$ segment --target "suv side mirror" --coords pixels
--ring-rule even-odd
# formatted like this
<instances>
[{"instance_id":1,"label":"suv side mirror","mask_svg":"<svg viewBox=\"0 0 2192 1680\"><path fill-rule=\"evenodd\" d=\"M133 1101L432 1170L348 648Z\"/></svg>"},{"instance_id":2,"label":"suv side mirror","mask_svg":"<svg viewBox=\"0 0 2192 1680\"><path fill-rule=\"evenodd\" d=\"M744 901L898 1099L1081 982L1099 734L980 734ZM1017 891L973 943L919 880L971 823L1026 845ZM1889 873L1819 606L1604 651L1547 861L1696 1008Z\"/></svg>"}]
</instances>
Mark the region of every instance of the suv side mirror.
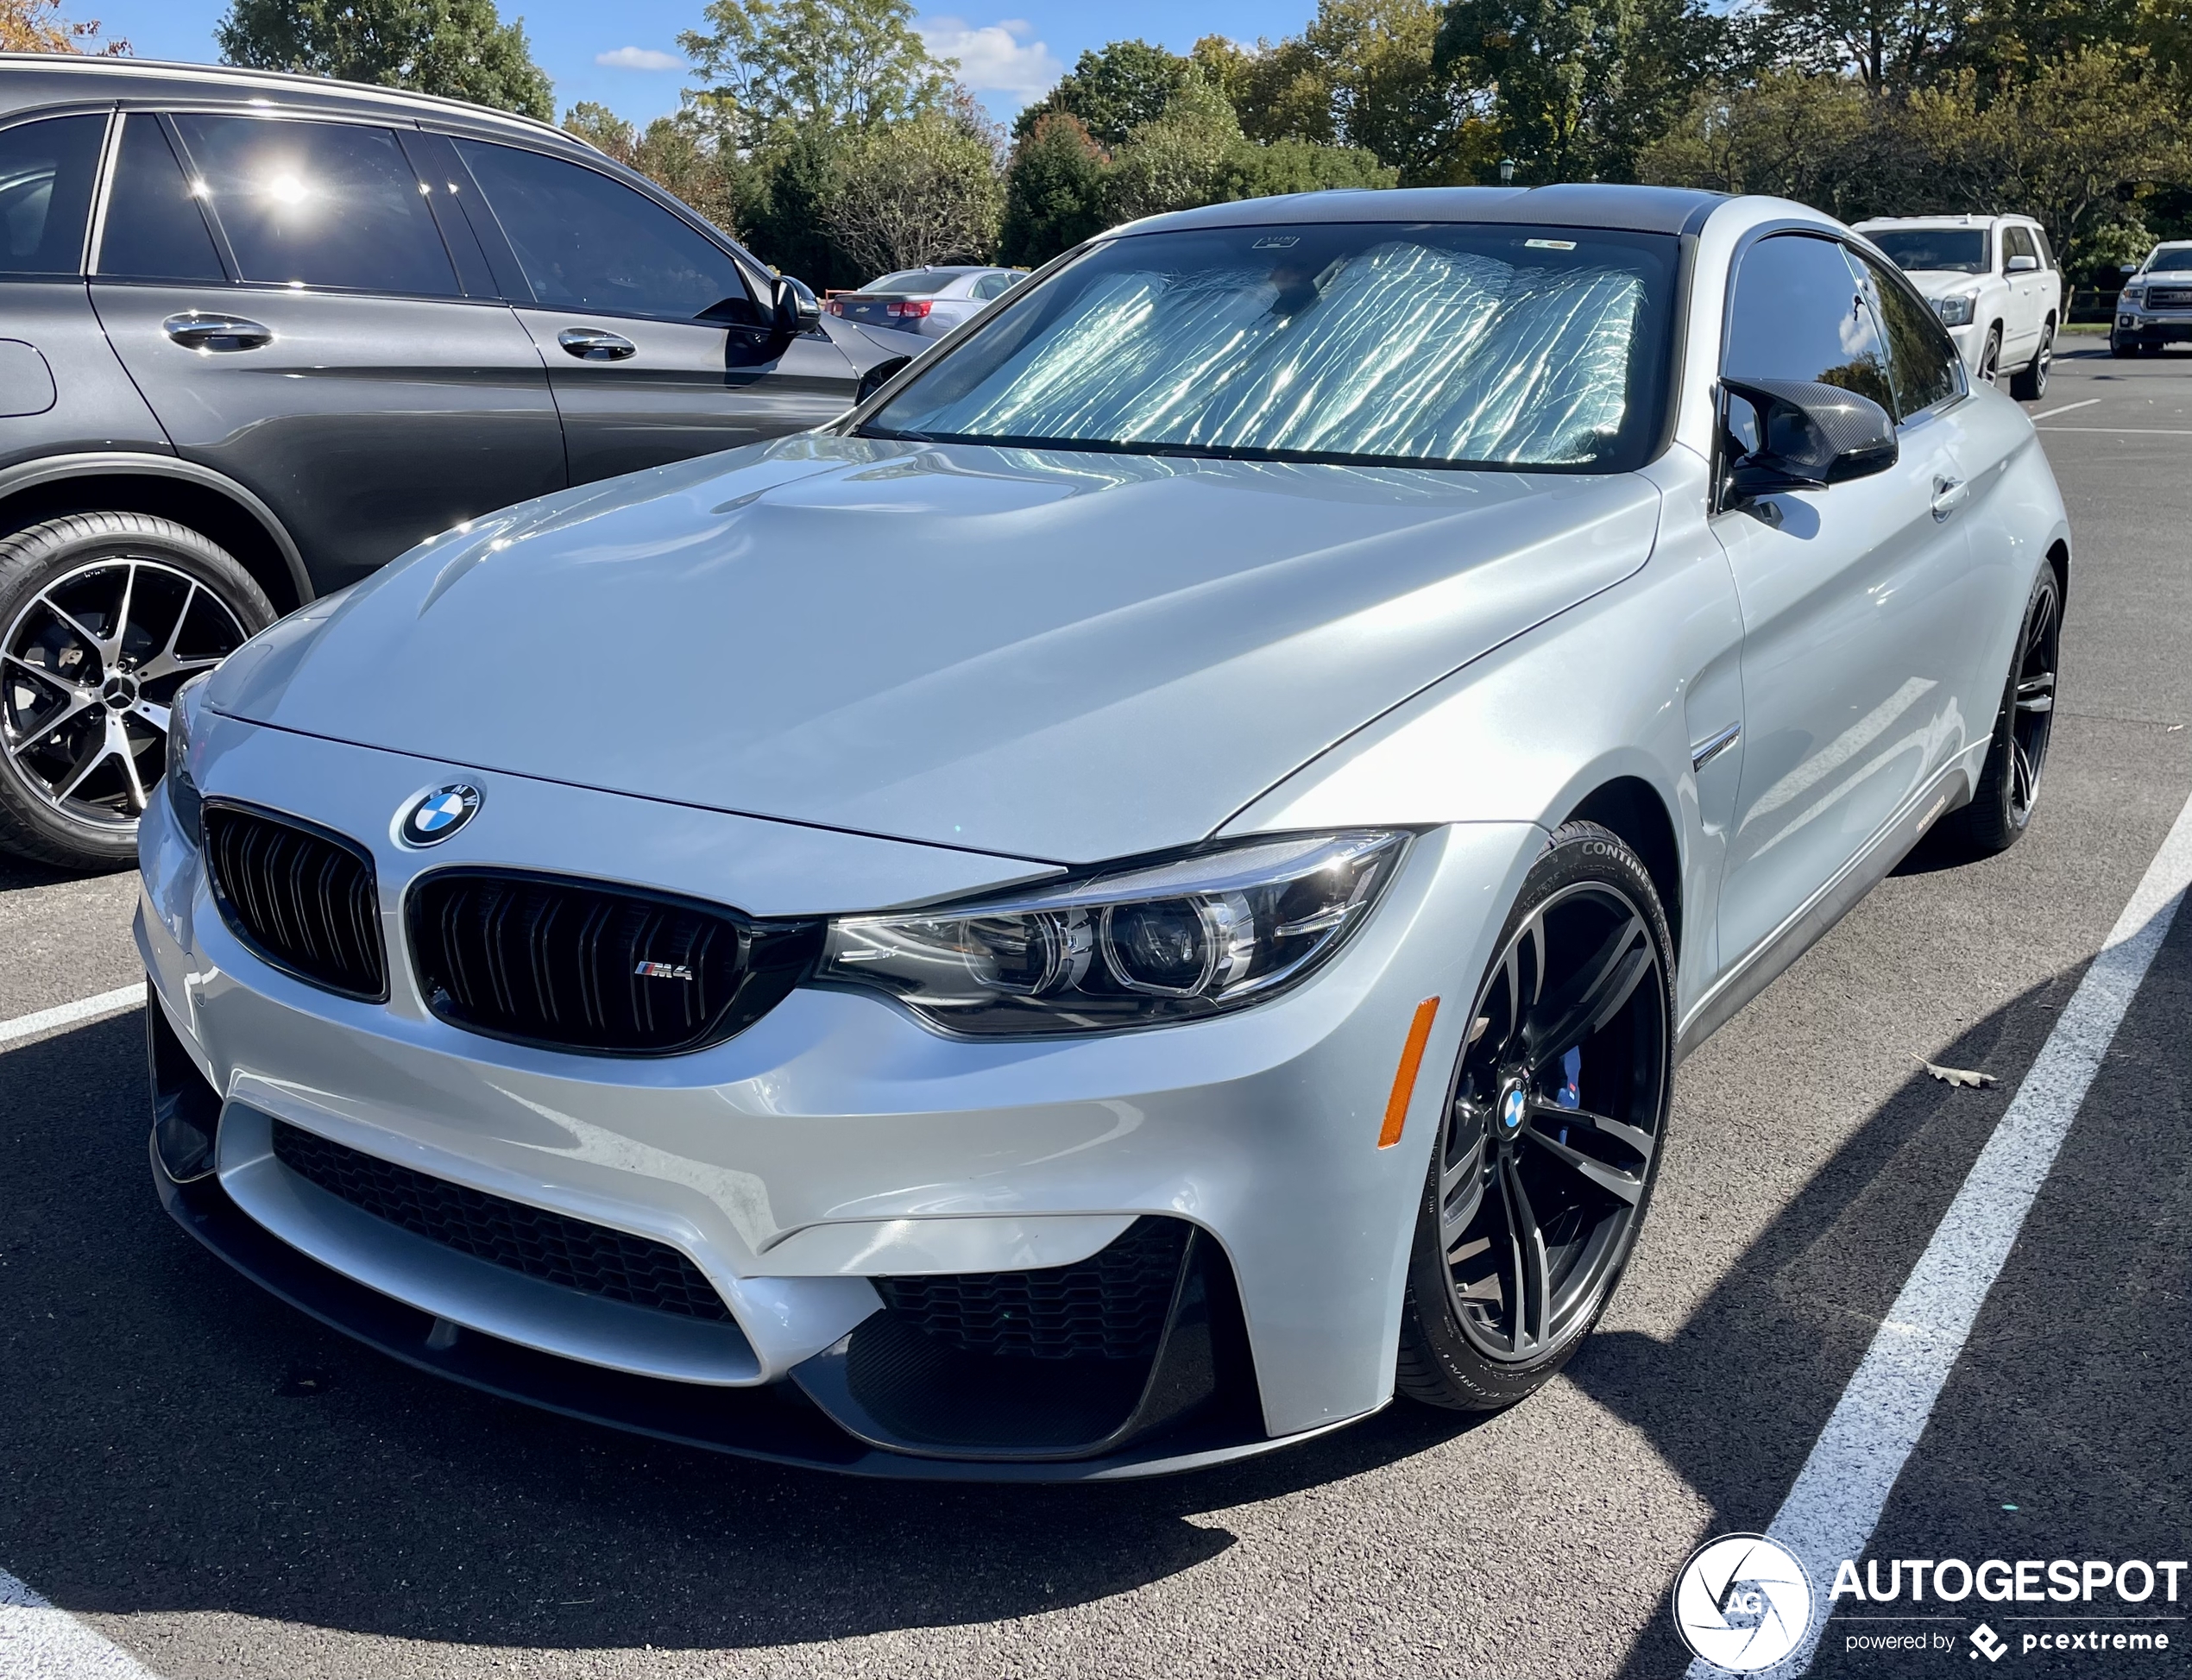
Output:
<instances>
[{"instance_id":1,"label":"suv side mirror","mask_svg":"<svg viewBox=\"0 0 2192 1680\"><path fill-rule=\"evenodd\" d=\"M2037 257L2025 255L2018 255L2008 257L2005 266L2005 273L2011 274L2035 272L2040 267Z\"/></svg>"},{"instance_id":2,"label":"suv side mirror","mask_svg":"<svg viewBox=\"0 0 2192 1680\"><path fill-rule=\"evenodd\" d=\"M779 275L774 282L772 298L774 330L782 339L789 339L819 330L822 311L818 298L804 283L790 275Z\"/></svg>"},{"instance_id":3,"label":"suv side mirror","mask_svg":"<svg viewBox=\"0 0 2192 1680\"><path fill-rule=\"evenodd\" d=\"M1761 445L1733 465L1725 479L1730 502L1740 502L1785 490L1820 488L1885 471L1899 459L1893 418L1879 404L1853 391L1817 382L1794 381L1742 381L1723 378L1723 391L1749 401L1758 412Z\"/></svg>"}]
</instances>

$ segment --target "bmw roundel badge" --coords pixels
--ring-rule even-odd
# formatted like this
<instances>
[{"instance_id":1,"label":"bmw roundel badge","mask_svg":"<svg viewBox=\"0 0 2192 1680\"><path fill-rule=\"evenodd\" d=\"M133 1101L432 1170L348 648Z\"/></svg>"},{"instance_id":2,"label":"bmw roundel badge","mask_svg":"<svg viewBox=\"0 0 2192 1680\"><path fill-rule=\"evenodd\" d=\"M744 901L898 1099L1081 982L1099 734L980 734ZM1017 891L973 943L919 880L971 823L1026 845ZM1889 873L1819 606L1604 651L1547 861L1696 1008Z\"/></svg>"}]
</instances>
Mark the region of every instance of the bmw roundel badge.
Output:
<instances>
[{"instance_id":1,"label":"bmw roundel badge","mask_svg":"<svg viewBox=\"0 0 2192 1680\"><path fill-rule=\"evenodd\" d=\"M484 796L473 785L460 783L444 785L418 796L402 813L398 826L398 836L404 844L416 847L431 846L450 839L476 814Z\"/></svg>"}]
</instances>

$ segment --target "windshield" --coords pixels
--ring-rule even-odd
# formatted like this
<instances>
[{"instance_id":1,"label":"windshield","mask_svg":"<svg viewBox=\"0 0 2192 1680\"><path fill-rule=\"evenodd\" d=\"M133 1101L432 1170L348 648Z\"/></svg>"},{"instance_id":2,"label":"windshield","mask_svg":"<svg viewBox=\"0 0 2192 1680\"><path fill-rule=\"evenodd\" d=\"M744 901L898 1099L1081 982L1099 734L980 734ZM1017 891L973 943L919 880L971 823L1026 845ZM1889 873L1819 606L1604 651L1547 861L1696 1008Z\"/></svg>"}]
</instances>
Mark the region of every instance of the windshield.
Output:
<instances>
[{"instance_id":1,"label":"windshield","mask_svg":"<svg viewBox=\"0 0 2192 1680\"><path fill-rule=\"evenodd\" d=\"M1980 274L1990 272L1988 233L1984 230L1884 229L1869 231L1868 236L1901 268L1907 271L1938 271Z\"/></svg>"},{"instance_id":2,"label":"windshield","mask_svg":"<svg viewBox=\"0 0 2192 1680\"><path fill-rule=\"evenodd\" d=\"M1099 246L1037 286L1016 288L990 324L933 366L860 428L867 436L1229 457L1609 471L1641 466L1659 429L1678 248L1672 236L1518 226L1386 223L1197 229L1122 237Z\"/></svg>"},{"instance_id":3,"label":"windshield","mask_svg":"<svg viewBox=\"0 0 2192 1680\"><path fill-rule=\"evenodd\" d=\"M2146 273L2192 271L2192 246L2172 249L2157 249L2151 255L2146 266Z\"/></svg>"}]
</instances>

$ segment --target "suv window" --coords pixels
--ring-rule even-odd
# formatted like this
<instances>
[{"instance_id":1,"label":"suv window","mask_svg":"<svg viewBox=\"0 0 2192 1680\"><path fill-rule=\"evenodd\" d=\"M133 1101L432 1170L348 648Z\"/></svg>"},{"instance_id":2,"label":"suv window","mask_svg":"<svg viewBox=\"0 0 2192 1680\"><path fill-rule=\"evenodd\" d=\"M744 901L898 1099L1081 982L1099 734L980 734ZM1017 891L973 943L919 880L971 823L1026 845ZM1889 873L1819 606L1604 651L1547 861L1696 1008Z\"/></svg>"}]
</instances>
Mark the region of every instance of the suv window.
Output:
<instances>
[{"instance_id":1,"label":"suv window","mask_svg":"<svg viewBox=\"0 0 2192 1680\"><path fill-rule=\"evenodd\" d=\"M1886 349L1865 293L1871 289L1838 242L1803 235L1777 235L1760 241L1742 257L1730 303L1723 370L1737 378L1816 381L1857 392L1893 413L1896 408ZM1745 433L1738 414L1736 430L1750 445L1756 440Z\"/></svg>"},{"instance_id":2,"label":"suv window","mask_svg":"<svg viewBox=\"0 0 2192 1680\"><path fill-rule=\"evenodd\" d=\"M104 115L81 115L32 122L0 131L0 275L76 275L80 274L84 239L106 120Z\"/></svg>"},{"instance_id":3,"label":"suv window","mask_svg":"<svg viewBox=\"0 0 2192 1680\"><path fill-rule=\"evenodd\" d=\"M457 143L517 257L537 301L551 306L681 320L702 317L759 325L762 318L732 257L674 214L642 194L588 167L515 148L460 139Z\"/></svg>"},{"instance_id":4,"label":"suv window","mask_svg":"<svg viewBox=\"0 0 2192 1680\"><path fill-rule=\"evenodd\" d=\"M158 118L144 112L128 116L104 220L96 271L102 275L150 280L223 283L227 278L203 215Z\"/></svg>"},{"instance_id":5,"label":"suv window","mask_svg":"<svg viewBox=\"0 0 2192 1680\"><path fill-rule=\"evenodd\" d=\"M1963 393L1960 355L1933 311L1912 295L1893 274L1861 254L1858 258L1870 280L1868 290L1883 325L1891 381L1897 398L1893 410L1905 418Z\"/></svg>"},{"instance_id":6,"label":"suv window","mask_svg":"<svg viewBox=\"0 0 2192 1680\"><path fill-rule=\"evenodd\" d=\"M2021 255L2038 259L2038 254L2034 247L2029 229L2017 224L2008 224L2003 230L2003 247L2006 267L2007 259Z\"/></svg>"},{"instance_id":7,"label":"suv window","mask_svg":"<svg viewBox=\"0 0 2192 1680\"><path fill-rule=\"evenodd\" d=\"M372 126L186 114L175 118L193 174L225 234L243 280L431 296L458 296L456 273L412 167L391 131Z\"/></svg>"},{"instance_id":8,"label":"suv window","mask_svg":"<svg viewBox=\"0 0 2192 1680\"><path fill-rule=\"evenodd\" d=\"M2059 266L2049 239L2044 230L2036 227L2029 230L2044 267L2050 270L2058 269Z\"/></svg>"}]
</instances>

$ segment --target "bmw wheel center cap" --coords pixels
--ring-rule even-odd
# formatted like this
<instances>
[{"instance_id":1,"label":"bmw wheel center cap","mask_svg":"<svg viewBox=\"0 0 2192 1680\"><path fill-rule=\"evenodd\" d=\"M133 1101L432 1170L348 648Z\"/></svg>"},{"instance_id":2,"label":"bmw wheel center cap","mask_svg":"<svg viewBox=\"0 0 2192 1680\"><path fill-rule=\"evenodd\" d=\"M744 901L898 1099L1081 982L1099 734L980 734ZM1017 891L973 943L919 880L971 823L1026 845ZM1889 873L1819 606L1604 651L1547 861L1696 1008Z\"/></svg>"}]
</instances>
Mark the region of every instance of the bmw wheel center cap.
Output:
<instances>
[{"instance_id":1,"label":"bmw wheel center cap","mask_svg":"<svg viewBox=\"0 0 2192 1680\"><path fill-rule=\"evenodd\" d=\"M1502 1136L1510 1137L1519 1134L1527 1114L1527 1098L1522 1087L1511 1084L1503 1095L1498 1111L1498 1117Z\"/></svg>"},{"instance_id":2,"label":"bmw wheel center cap","mask_svg":"<svg viewBox=\"0 0 2192 1680\"><path fill-rule=\"evenodd\" d=\"M401 815L398 826L398 837L405 844L417 848L436 845L450 838L476 815L484 796L473 785L460 783L443 785L417 797Z\"/></svg>"}]
</instances>

